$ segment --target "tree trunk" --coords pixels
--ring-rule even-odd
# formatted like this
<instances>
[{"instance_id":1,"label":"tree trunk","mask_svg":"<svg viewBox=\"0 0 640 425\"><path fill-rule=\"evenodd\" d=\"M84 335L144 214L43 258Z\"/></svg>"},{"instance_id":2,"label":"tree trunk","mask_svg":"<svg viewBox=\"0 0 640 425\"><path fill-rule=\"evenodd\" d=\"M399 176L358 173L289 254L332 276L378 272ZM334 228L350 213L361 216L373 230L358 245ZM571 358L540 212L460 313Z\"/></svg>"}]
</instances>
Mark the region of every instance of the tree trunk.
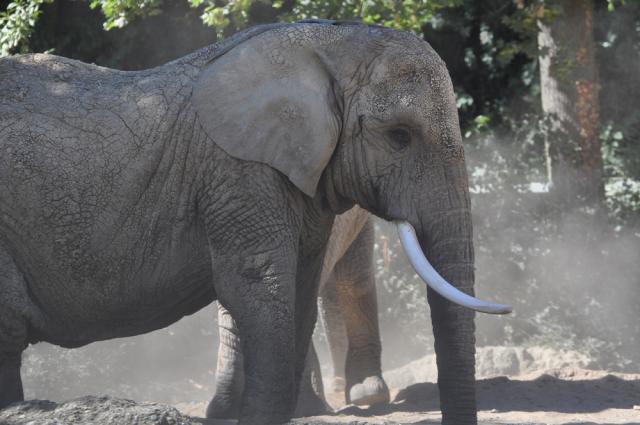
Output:
<instances>
[{"instance_id":1,"label":"tree trunk","mask_svg":"<svg viewBox=\"0 0 640 425\"><path fill-rule=\"evenodd\" d=\"M599 209L604 199L603 169L598 124L599 115L598 100L599 87L594 54L593 25L593 0L558 0L559 15L539 22L538 42L540 51L539 61L540 65L542 106L549 125L547 137L547 166L552 193L561 204L567 206L590 206Z\"/></svg>"}]
</instances>

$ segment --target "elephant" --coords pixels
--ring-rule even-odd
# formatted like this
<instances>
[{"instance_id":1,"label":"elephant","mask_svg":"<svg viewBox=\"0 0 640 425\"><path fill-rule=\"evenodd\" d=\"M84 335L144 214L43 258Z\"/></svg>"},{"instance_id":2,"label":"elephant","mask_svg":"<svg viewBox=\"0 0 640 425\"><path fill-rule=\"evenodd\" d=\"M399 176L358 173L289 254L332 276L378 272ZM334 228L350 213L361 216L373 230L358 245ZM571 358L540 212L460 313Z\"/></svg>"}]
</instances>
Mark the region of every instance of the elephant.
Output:
<instances>
[{"instance_id":1,"label":"elephant","mask_svg":"<svg viewBox=\"0 0 640 425\"><path fill-rule=\"evenodd\" d=\"M381 350L373 259L373 224L366 211L357 206L336 217L327 247L321 274L318 307L325 328L334 366L334 375L342 379L342 385L333 390L345 393L345 402L360 405L370 405L390 402L389 390L382 376L381 361ZM215 394L207 409L207 418L235 419L239 413L244 381L241 338L237 327L228 311L223 306L218 305L219 344L215 386ZM296 416L309 416L326 413L328 409L325 399L318 359L312 342L309 350L296 410Z\"/></svg>"},{"instance_id":2,"label":"elephant","mask_svg":"<svg viewBox=\"0 0 640 425\"><path fill-rule=\"evenodd\" d=\"M162 66L142 71L119 71L47 54L29 54L0 59L0 408L23 399L20 371L21 354L27 345L41 341L71 348L106 339L136 335L166 326L217 300L233 316L243 340L244 387L238 424L273 424L286 422L292 415L317 312L316 300L324 256L335 216L357 205L383 219L395 222L410 261L429 286L428 297L432 318L443 424L476 424L474 368L474 312L507 313L511 307L473 298L474 268L468 181L453 89L445 64L425 41L407 32L366 24L314 21L256 26Z\"/></svg>"}]
</instances>

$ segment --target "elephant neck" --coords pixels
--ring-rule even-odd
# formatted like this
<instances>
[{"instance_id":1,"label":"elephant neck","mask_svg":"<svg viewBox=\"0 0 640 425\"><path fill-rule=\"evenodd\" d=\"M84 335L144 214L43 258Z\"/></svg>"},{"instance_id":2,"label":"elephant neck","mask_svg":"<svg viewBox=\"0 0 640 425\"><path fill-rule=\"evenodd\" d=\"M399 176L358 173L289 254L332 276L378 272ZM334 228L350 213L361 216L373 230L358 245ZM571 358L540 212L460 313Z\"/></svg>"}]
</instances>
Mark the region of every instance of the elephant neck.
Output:
<instances>
[{"instance_id":1,"label":"elephant neck","mask_svg":"<svg viewBox=\"0 0 640 425\"><path fill-rule=\"evenodd\" d=\"M321 192L327 207L336 215L341 214L355 206L355 202L343 196L336 188L332 173L325 171L321 179L319 188Z\"/></svg>"}]
</instances>

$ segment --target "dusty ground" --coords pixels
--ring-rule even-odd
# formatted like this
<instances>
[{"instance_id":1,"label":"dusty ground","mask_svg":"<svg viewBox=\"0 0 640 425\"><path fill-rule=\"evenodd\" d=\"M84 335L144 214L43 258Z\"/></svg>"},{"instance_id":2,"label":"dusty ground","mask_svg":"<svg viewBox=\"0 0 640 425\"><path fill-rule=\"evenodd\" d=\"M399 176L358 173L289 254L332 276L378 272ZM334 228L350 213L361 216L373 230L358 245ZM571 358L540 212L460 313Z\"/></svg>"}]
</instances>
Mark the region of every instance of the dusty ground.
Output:
<instances>
[{"instance_id":1,"label":"dusty ground","mask_svg":"<svg viewBox=\"0 0 640 425\"><path fill-rule=\"evenodd\" d=\"M497 377L478 380L478 397L480 424L543 425L585 424L594 425L640 425L640 374L621 374L567 367L530 373L512 377ZM393 403L388 406L369 409L340 405L341 394L328 394L329 402L339 410L336 414L295 420L294 424L320 425L333 424L371 425L420 424L439 424L438 395L436 384L427 382L414 384L402 390L394 389L392 393ZM184 413L194 416L201 416L206 404L195 403L176 406Z\"/></svg>"},{"instance_id":2,"label":"dusty ground","mask_svg":"<svg viewBox=\"0 0 640 425\"><path fill-rule=\"evenodd\" d=\"M478 400L480 425L551 425L572 424L595 425L640 425L640 374L625 374L594 370L591 360L580 353L540 347L482 347L477 352ZM31 401L0 412L0 425L119 424L160 425L231 424L235 422L209 422L202 419L207 402L173 403L178 410L167 405L125 400L121 397L81 397L67 402ZM319 425L342 424L361 425L436 424L440 423L438 392L435 383L435 358L431 355L386 373L385 378L392 389L392 401L390 405L368 409L341 405L341 394L327 394L328 400L337 411L334 415L296 419L291 425ZM187 400L207 400L212 390L206 387L199 398L195 394Z\"/></svg>"},{"instance_id":3,"label":"dusty ground","mask_svg":"<svg viewBox=\"0 0 640 425\"><path fill-rule=\"evenodd\" d=\"M478 394L479 418L483 424L537 424L554 425L579 423L600 424L640 424L640 375L622 374L611 374L604 372L570 368L533 373L511 378L501 377L479 380L478 385ZM393 405L375 411L376 418L365 419L369 424L380 424L392 422L404 424L419 424L438 423L439 418L437 389L434 383L422 383L413 385L396 394ZM343 422L362 420L367 412L353 407L348 407L341 410ZM321 419L329 421L329 416Z\"/></svg>"},{"instance_id":4,"label":"dusty ground","mask_svg":"<svg viewBox=\"0 0 640 425\"><path fill-rule=\"evenodd\" d=\"M640 374L618 374L575 368L563 368L538 372L511 378L501 377L482 379L478 381L478 398L480 425L510 424L515 425L554 425L567 424L600 425L640 425ZM166 405L136 402L108 397L93 397L89 396L58 404L50 401L31 401L15 405L0 412L0 425L58 425L117 424L164 425L233 424L233 421L207 421L199 418L203 413L207 403L180 404L176 406L180 411ZM415 384L399 391L394 388L392 404L372 409L361 409L354 406L339 406L337 414L295 420L291 425L326 425L341 424L362 425L439 424L438 399L436 385L428 382ZM338 406L340 396L335 394L329 394L329 400Z\"/></svg>"},{"instance_id":5,"label":"dusty ground","mask_svg":"<svg viewBox=\"0 0 640 425\"><path fill-rule=\"evenodd\" d=\"M558 350L546 347L482 347L477 350L476 362L479 417L482 424L539 425L583 424L596 425L640 425L640 374L623 374L589 369L593 367L591 359L576 351ZM361 409L355 406L344 406L342 394L327 394L328 401L338 412L334 415L300 419L293 422L297 424L350 424L354 425L429 424L440 423L438 392L435 382L437 375L434 355L428 355L399 368L384 373L385 379L392 389L392 405L370 409ZM207 403L195 403L188 405L177 405L178 409L190 415L201 416Z\"/></svg>"}]
</instances>

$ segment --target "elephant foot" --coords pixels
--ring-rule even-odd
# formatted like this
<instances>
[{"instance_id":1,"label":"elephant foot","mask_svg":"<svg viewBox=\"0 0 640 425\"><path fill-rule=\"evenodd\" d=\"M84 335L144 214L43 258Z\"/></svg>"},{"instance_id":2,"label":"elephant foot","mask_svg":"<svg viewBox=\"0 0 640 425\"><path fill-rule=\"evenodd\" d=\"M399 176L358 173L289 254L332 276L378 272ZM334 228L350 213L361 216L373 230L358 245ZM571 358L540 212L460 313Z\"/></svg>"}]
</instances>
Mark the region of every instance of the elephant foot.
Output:
<instances>
[{"instance_id":1,"label":"elephant foot","mask_svg":"<svg viewBox=\"0 0 640 425\"><path fill-rule=\"evenodd\" d=\"M206 418L211 419L229 420L238 419L240 412L239 400L235 402L226 397L221 397L215 396L208 405L206 411Z\"/></svg>"},{"instance_id":2,"label":"elephant foot","mask_svg":"<svg viewBox=\"0 0 640 425\"><path fill-rule=\"evenodd\" d=\"M335 393L341 393L345 391L346 387L346 382L344 378L342 377L334 377L331 381L329 385L329 391Z\"/></svg>"},{"instance_id":3,"label":"elephant foot","mask_svg":"<svg viewBox=\"0 0 640 425\"><path fill-rule=\"evenodd\" d=\"M294 417L303 417L324 415L333 412L330 406L320 397L314 393L301 393L299 395Z\"/></svg>"},{"instance_id":4,"label":"elephant foot","mask_svg":"<svg viewBox=\"0 0 640 425\"><path fill-rule=\"evenodd\" d=\"M355 385L349 390L349 398L350 402L356 405L371 405L385 403L389 403L390 399L389 389L383 379L378 376L372 376L366 378L363 382Z\"/></svg>"}]
</instances>

